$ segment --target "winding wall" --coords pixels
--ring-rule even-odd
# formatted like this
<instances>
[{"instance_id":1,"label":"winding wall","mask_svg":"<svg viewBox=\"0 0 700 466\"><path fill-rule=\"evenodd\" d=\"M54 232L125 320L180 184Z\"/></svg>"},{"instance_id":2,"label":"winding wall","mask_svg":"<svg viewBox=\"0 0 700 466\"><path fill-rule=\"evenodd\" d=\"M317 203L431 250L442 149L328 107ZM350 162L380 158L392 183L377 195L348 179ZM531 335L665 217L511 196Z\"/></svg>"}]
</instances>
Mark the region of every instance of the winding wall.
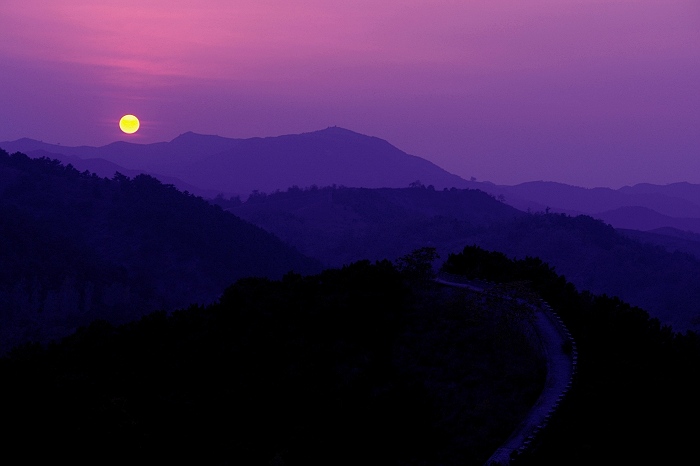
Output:
<instances>
[{"instance_id":1,"label":"winding wall","mask_svg":"<svg viewBox=\"0 0 700 466\"><path fill-rule=\"evenodd\" d=\"M534 327L547 363L547 374L544 389L526 417L510 436L494 453L486 462L485 466L508 465L531 447L541 432L547 428L549 421L556 413L559 406L571 388L576 374L578 354L575 341L561 319L544 300L540 300L540 304L535 307ZM442 285L464 288L483 293L488 287L487 283L466 280L462 277L444 274L435 280Z\"/></svg>"}]
</instances>

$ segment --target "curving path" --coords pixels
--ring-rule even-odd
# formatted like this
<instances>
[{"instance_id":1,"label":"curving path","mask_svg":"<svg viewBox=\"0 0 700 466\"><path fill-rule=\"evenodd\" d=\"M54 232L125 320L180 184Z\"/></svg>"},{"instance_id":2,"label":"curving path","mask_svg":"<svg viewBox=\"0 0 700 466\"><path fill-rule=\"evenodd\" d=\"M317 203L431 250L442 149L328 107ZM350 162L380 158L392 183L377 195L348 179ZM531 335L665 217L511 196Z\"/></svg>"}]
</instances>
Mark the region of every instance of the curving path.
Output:
<instances>
[{"instance_id":1,"label":"curving path","mask_svg":"<svg viewBox=\"0 0 700 466\"><path fill-rule=\"evenodd\" d=\"M577 351L575 342L561 320L546 302L541 301L541 305L535 308L535 317L534 326L547 362L547 374L545 383L542 393L526 417L506 441L496 451L487 461L485 465L508 465L516 455L526 452L536 438L538 433L547 427L549 420L555 413L560 403L571 388L576 371L577 361ZM465 288L478 292L484 292L483 284L473 282L459 283L455 281L458 277L439 278L435 281L444 285ZM571 352L565 352L564 348L566 342L570 342Z\"/></svg>"}]
</instances>

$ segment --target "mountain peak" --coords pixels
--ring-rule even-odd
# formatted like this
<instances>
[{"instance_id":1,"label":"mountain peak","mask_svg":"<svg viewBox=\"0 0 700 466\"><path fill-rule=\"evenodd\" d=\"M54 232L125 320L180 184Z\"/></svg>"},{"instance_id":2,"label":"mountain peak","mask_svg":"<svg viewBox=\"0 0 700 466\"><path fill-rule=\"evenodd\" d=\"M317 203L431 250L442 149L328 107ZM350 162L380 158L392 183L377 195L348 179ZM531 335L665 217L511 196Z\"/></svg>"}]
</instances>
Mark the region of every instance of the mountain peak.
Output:
<instances>
[{"instance_id":1,"label":"mountain peak","mask_svg":"<svg viewBox=\"0 0 700 466\"><path fill-rule=\"evenodd\" d=\"M315 131L315 133L339 134L349 134L360 135L360 133L341 127L335 126L331 126L321 130Z\"/></svg>"},{"instance_id":2,"label":"mountain peak","mask_svg":"<svg viewBox=\"0 0 700 466\"><path fill-rule=\"evenodd\" d=\"M181 134L170 141L171 142L195 141L204 139L211 138L226 139L217 135L208 135L196 133L191 131L186 132Z\"/></svg>"},{"instance_id":3,"label":"mountain peak","mask_svg":"<svg viewBox=\"0 0 700 466\"><path fill-rule=\"evenodd\" d=\"M385 141L382 139L364 134L341 127L336 126L332 126L324 129L315 131L308 133L304 133L302 134L309 135L330 136L335 137L340 137L371 140L369 139Z\"/></svg>"}]
</instances>

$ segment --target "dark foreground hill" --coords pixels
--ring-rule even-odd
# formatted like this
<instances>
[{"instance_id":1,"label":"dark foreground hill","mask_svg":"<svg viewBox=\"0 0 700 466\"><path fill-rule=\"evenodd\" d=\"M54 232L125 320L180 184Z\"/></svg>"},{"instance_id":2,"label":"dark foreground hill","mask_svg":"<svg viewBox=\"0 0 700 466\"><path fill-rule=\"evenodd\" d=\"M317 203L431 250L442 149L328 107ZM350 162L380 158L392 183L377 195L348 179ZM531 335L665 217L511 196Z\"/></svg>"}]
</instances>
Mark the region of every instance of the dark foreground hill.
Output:
<instances>
[{"instance_id":1,"label":"dark foreground hill","mask_svg":"<svg viewBox=\"0 0 700 466\"><path fill-rule=\"evenodd\" d=\"M268 233L192 195L185 194L146 175L129 178L118 174L112 179L101 178L48 159L31 159L20 153L10 155L0 151L0 308L0 338L4 350L13 343L29 340L45 340L65 333L97 318L123 322L157 309L169 310L195 303L205 303L214 301L226 286L243 277L255 276L277 278L292 270L307 273L320 270L320 264L304 256Z\"/></svg>"},{"instance_id":2,"label":"dark foreground hill","mask_svg":"<svg viewBox=\"0 0 700 466\"><path fill-rule=\"evenodd\" d=\"M114 465L190 464L205 465L445 465L482 464L517 425L538 396L544 382L544 363L537 345L523 333L528 314L515 312L508 300L487 302L458 290L444 289L416 280L387 261L373 265L366 261L313 276L287 275L280 281L245 279L228 288L216 304L171 313L155 313L119 328L99 321L49 348L23 347L0 361L0 398L3 404L4 455L26 464L60 463Z\"/></svg>"},{"instance_id":3,"label":"dark foreground hill","mask_svg":"<svg viewBox=\"0 0 700 466\"><path fill-rule=\"evenodd\" d=\"M25 346L0 359L0 398L3 402L4 454L26 464L68 461L72 464L253 464L324 465L328 464L445 465L482 464L517 425L542 388L544 363L534 341L526 336L528 313L513 300L432 286L386 261L372 265L367 260L314 276L287 275L280 281L243 279L227 289L218 303L165 314L160 311L119 327L98 321L50 347ZM615 298L581 292L539 259L509 260L505 255L470 247L448 258L444 270L476 279L497 281L541 295L561 315L578 344L578 372L571 389L525 453L513 465L595 464L603 459L612 464L682 464L695 453L695 420L700 414L700 340L695 333L676 334L643 311Z\"/></svg>"},{"instance_id":4,"label":"dark foreground hill","mask_svg":"<svg viewBox=\"0 0 700 466\"><path fill-rule=\"evenodd\" d=\"M461 253L450 256L443 267L445 271L477 279L501 282L529 283L531 289L552 305L571 332L578 346L578 372L572 388L547 426L536 438L529 453L512 464L516 466L615 464L682 464L695 455L697 433L696 420L700 414L700 405L697 394L700 389L700 339L695 332L674 333L644 311L619 299L580 291L541 260L530 258L513 261L503 254L468 246Z\"/></svg>"},{"instance_id":5,"label":"dark foreground hill","mask_svg":"<svg viewBox=\"0 0 700 466\"><path fill-rule=\"evenodd\" d=\"M308 255L334 266L363 258L392 260L418 247L434 246L443 258L472 244L491 250L500 251L513 258L540 257L582 290L615 296L644 309L679 331L700 327L700 282L700 260L688 254L669 252L658 246L642 243L591 217L541 213L529 214L517 210L478 190L435 190L423 187L400 189L365 189L349 188L295 189L266 195L260 194L229 210L279 236Z\"/></svg>"}]
</instances>

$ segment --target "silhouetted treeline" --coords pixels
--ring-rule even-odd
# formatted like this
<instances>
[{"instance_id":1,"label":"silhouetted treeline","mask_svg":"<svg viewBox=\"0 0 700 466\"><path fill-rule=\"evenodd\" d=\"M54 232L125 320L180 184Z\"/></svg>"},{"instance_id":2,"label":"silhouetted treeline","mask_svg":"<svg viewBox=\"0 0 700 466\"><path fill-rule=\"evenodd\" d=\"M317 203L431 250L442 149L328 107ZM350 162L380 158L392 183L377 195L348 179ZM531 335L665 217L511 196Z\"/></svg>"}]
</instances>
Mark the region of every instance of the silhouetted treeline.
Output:
<instances>
[{"instance_id":1,"label":"silhouetted treeline","mask_svg":"<svg viewBox=\"0 0 700 466\"><path fill-rule=\"evenodd\" d=\"M561 316L578 344L579 358L577 382L557 417L551 423L534 455L518 464L549 464L677 464L694 455L698 430L696 425L700 410L700 340L695 332L676 333L641 309L631 306L618 298L577 291L574 286L538 258L512 260L498 252L490 252L477 247L466 247L461 254L451 255L444 265L444 271L469 277L504 282L526 280Z\"/></svg>"},{"instance_id":2,"label":"silhouetted treeline","mask_svg":"<svg viewBox=\"0 0 700 466\"><path fill-rule=\"evenodd\" d=\"M488 250L501 251L509 257L538 257L552 266L578 289L593 293L618 296L627 302L642 308L665 324L673 326L674 330L698 329L700 321L700 283L697 279L700 274L700 260L688 254L679 252L669 253L661 247L635 241L602 222L583 215L574 217L562 214L550 214L538 213L514 220L511 224L493 228L473 243Z\"/></svg>"},{"instance_id":3,"label":"silhouetted treeline","mask_svg":"<svg viewBox=\"0 0 700 466\"><path fill-rule=\"evenodd\" d=\"M459 290L436 287L399 271L387 261L374 264L364 261L313 276L289 274L279 281L257 278L241 279L227 289L218 303L167 314L160 311L119 327L98 321L46 349L36 345L22 346L0 361L0 397L3 401L4 454L30 464L48 461L78 464L221 464L352 465L362 464L445 465L482 464L509 434L536 399L544 381L544 363L541 356L521 331L522 321L494 318L508 309L485 308L482 301Z\"/></svg>"},{"instance_id":4,"label":"silhouetted treeline","mask_svg":"<svg viewBox=\"0 0 700 466\"><path fill-rule=\"evenodd\" d=\"M362 259L393 260L415 249L425 246L435 247L442 257L461 251L465 244L474 244L489 250L501 251L509 257L540 257L580 289L596 294L614 295L646 310L677 330L700 329L700 309L695 303L700 302L700 259L679 252L671 253L662 248L639 242L590 217L543 213L528 214L517 210L478 190L432 190L427 188L373 189L328 187L312 189L297 189L256 196L230 211L275 234L307 255L318 259L331 267Z\"/></svg>"},{"instance_id":5,"label":"silhouetted treeline","mask_svg":"<svg viewBox=\"0 0 700 466\"><path fill-rule=\"evenodd\" d=\"M159 308L170 310L190 304L213 302L227 285L241 277L254 276L278 278L290 270L305 273L321 271L320 263L305 257L273 236L203 200L143 174L132 179L118 173L111 179L101 178L49 159L31 159L20 153L10 155L0 150L0 325L0 353L14 344L30 340L47 341L98 318L122 323Z\"/></svg>"},{"instance_id":6,"label":"silhouetted treeline","mask_svg":"<svg viewBox=\"0 0 700 466\"><path fill-rule=\"evenodd\" d=\"M305 254L318 259L330 267L337 267L359 260L394 260L416 249L426 246L435 247L441 256L446 257L448 252L457 252L468 240L481 233L490 225L509 221L526 214L502 203L482 191L453 189L441 191L425 188L373 189L332 186L319 188L314 186L304 189L293 187L284 192L255 193L240 206L228 208L229 211L273 233Z\"/></svg>"}]
</instances>

